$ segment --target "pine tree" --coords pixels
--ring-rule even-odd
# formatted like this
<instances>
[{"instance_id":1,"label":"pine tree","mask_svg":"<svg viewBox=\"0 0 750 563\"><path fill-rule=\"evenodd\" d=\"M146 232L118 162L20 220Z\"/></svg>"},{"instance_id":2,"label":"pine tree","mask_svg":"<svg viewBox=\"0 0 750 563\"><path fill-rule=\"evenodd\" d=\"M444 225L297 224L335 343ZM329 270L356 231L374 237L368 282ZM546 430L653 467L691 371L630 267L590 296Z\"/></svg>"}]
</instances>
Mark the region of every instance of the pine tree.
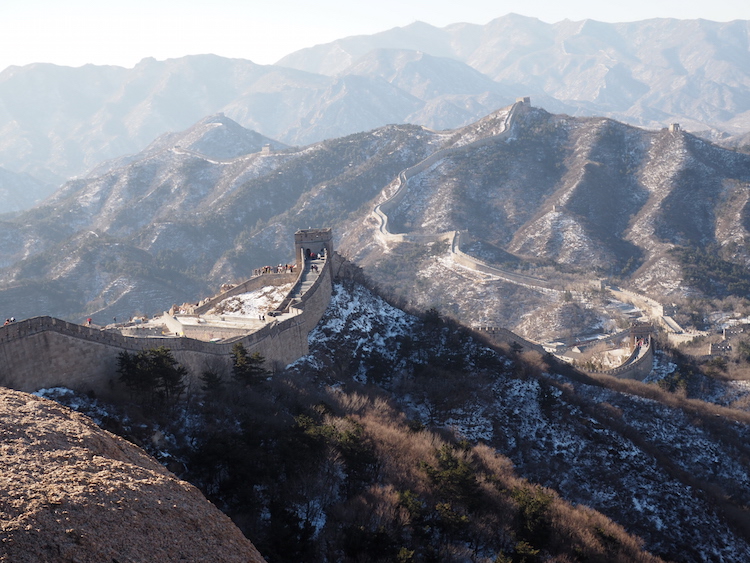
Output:
<instances>
[{"instance_id":1,"label":"pine tree","mask_svg":"<svg viewBox=\"0 0 750 563\"><path fill-rule=\"evenodd\" d=\"M222 376L214 370L208 369L202 372L200 378L203 383L200 388L205 392L210 393L221 391L224 383Z\"/></svg>"},{"instance_id":2,"label":"pine tree","mask_svg":"<svg viewBox=\"0 0 750 563\"><path fill-rule=\"evenodd\" d=\"M117 370L119 378L131 391L134 395L151 403L171 403L177 400L185 389L184 381L188 371L174 359L170 349L162 347L141 351L136 354L131 354L126 351L119 353L117 361L118 365Z\"/></svg>"},{"instance_id":3,"label":"pine tree","mask_svg":"<svg viewBox=\"0 0 750 563\"><path fill-rule=\"evenodd\" d=\"M260 353L256 352L249 355L245 347L240 341L234 344L231 352L233 359L232 374L234 379L245 385L250 385L259 383L265 379L269 373L263 366L265 359Z\"/></svg>"}]
</instances>

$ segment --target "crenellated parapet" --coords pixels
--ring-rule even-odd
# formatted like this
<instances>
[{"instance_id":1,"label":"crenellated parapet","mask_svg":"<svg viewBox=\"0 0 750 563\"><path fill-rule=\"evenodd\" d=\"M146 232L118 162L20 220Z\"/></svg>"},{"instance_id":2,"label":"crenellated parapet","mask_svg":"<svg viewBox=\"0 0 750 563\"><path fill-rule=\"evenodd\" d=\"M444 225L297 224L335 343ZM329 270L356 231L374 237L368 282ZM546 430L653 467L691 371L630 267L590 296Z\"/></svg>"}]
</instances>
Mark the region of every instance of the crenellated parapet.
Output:
<instances>
[{"instance_id":1,"label":"crenellated parapet","mask_svg":"<svg viewBox=\"0 0 750 563\"><path fill-rule=\"evenodd\" d=\"M584 370L589 373L594 374L601 374L608 375L624 379L630 379L643 380L650 374L653 368L654 351L653 346L653 339L649 335L644 337L643 341L635 346L630 355L621 365L614 368L603 370Z\"/></svg>"},{"instance_id":2,"label":"crenellated parapet","mask_svg":"<svg viewBox=\"0 0 750 563\"><path fill-rule=\"evenodd\" d=\"M193 390L199 388L198 376L208 367L216 368L217 363L230 368L232 346L240 341L251 354L257 352L266 358L266 367L275 372L309 352L307 335L316 326L330 302L334 273L340 258L331 249L311 284L288 304L288 314L271 318L259 329L213 342L197 338L172 334L157 335L144 327L141 337L136 327L127 335L115 330L80 325L49 317L38 317L12 323L0 328L0 385L22 391L32 392L41 388L61 386L105 396L120 393L121 389L116 377L117 357L123 350L132 353L162 346L171 350L176 360L189 369ZM255 278L239 286L249 291L265 280ZM276 275L264 279L276 280Z\"/></svg>"}]
</instances>

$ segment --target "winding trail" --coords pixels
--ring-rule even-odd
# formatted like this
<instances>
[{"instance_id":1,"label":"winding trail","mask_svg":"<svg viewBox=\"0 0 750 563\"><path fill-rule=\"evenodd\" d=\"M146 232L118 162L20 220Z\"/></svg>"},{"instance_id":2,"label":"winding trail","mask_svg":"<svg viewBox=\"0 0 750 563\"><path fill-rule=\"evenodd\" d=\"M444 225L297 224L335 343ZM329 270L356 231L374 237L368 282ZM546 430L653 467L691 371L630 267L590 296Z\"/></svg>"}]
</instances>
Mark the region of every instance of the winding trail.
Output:
<instances>
[{"instance_id":1,"label":"winding trail","mask_svg":"<svg viewBox=\"0 0 750 563\"><path fill-rule=\"evenodd\" d=\"M467 152L499 140L506 140L511 136L514 120L524 103L516 102L511 107L504 119L503 128L499 133L458 146L454 146L438 150L417 164L401 171L396 179L386 189L398 186L393 194L373 208L372 215L378 222L377 235L382 244L389 248L392 243L408 242L427 243L448 240L450 255L454 263L474 271L491 275L514 284L545 293L559 294L563 292L552 283L542 279L505 270L464 253L461 249L461 231L453 230L432 234L392 233L389 229L388 213L394 210L403 200L408 190L408 180L429 168L446 157Z\"/></svg>"},{"instance_id":2,"label":"winding trail","mask_svg":"<svg viewBox=\"0 0 750 563\"><path fill-rule=\"evenodd\" d=\"M559 295L565 292L556 284L544 279L520 274L497 267L465 253L461 249L461 231L454 230L431 234L401 233L390 232L388 214L399 206L407 193L409 179L431 167L446 157L470 151L478 147L510 138L515 120L524 103L519 101L513 104L504 119L503 128L499 133L478 139L459 146L454 146L438 150L414 166L402 170L394 181L385 188L384 192L396 188L393 193L375 206L371 213L377 222L377 238L387 248L402 242L428 243L448 240L450 257L454 263L473 271L491 275L504 281L547 294ZM601 372L627 378L631 372L644 369L641 366L653 356L653 349L650 341L646 344L637 348L631 356L621 366ZM628 301L634 301L648 305L644 310L651 319L659 322L663 316L659 304L647 297L630 291L624 292L614 287L622 297L629 297ZM493 328L487 331L500 336L504 340L542 351L540 343L527 340L506 329Z\"/></svg>"}]
</instances>

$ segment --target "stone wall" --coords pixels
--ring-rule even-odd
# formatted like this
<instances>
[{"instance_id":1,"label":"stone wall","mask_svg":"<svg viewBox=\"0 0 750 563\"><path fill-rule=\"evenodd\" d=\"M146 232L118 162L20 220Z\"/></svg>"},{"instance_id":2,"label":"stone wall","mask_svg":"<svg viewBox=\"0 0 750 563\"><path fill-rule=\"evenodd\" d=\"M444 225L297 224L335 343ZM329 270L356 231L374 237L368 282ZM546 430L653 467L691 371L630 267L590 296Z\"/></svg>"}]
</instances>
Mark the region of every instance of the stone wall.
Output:
<instances>
[{"instance_id":1,"label":"stone wall","mask_svg":"<svg viewBox=\"0 0 750 563\"><path fill-rule=\"evenodd\" d=\"M646 378L651 372L653 368L654 351L653 348L653 340L649 337L647 345L640 358L635 359L640 353L638 349L634 350L629 358L620 366L611 369L598 372L588 372L591 373L599 373L609 375L620 378L642 380Z\"/></svg>"},{"instance_id":2,"label":"stone wall","mask_svg":"<svg viewBox=\"0 0 750 563\"><path fill-rule=\"evenodd\" d=\"M448 147L437 151L415 165L400 172L396 182L398 187L394 194L374 208L373 215L377 220L379 225L379 235L386 242L402 242L408 240L426 242L430 242L444 236L445 232L435 235L414 235L391 233L388 228L388 214L401 204L407 192L408 180L426 170L448 156L457 154L466 153L476 148L497 142L498 140L507 139L511 133L511 125L516 113L522 104L516 103L511 108L505 120L505 127L502 133L473 141L461 146Z\"/></svg>"},{"instance_id":3,"label":"stone wall","mask_svg":"<svg viewBox=\"0 0 750 563\"><path fill-rule=\"evenodd\" d=\"M294 307L295 315L282 321L272 321L256 332L230 341L213 343L187 338L168 337L160 338L128 337L115 332L75 324L49 317L38 317L17 322L0 328L0 386L28 392L47 387L62 386L83 392L91 391L106 396L121 392L115 374L117 357L122 351L135 352L161 346L169 347L177 361L184 365L190 372L190 385L197 390L201 372L208 367L224 366L228 370L231 365L231 349L235 342L242 342L249 353L258 352L266 358L266 367L276 371L308 353L307 335L319 321L330 301L334 269L338 263L338 256L334 254L326 262L314 284Z\"/></svg>"},{"instance_id":4,"label":"stone wall","mask_svg":"<svg viewBox=\"0 0 750 563\"><path fill-rule=\"evenodd\" d=\"M278 286L297 281L303 275L301 270L296 273L266 274L262 274L251 278L243 283L236 286L210 299L202 305L195 308L194 313L197 315L202 315L206 313L216 305L225 299L238 295L254 291L266 286Z\"/></svg>"},{"instance_id":5,"label":"stone wall","mask_svg":"<svg viewBox=\"0 0 750 563\"><path fill-rule=\"evenodd\" d=\"M664 310L662 304L644 295L642 295L626 289L611 287L607 288L613 295L617 299L630 304L646 312L653 318L658 318L664 316Z\"/></svg>"},{"instance_id":6,"label":"stone wall","mask_svg":"<svg viewBox=\"0 0 750 563\"><path fill-rule=\"evenodd\" d=\"M297 264L300 269L304 266L305 259L309 251L318 254L324 251L328 257L333 253L333 236L331 228L319 228L317 229L301 229L295 232L294 238L295 246L295 253L297 260Z\"/></svg>"},{"instance_id":7,"label":"stone wall","mask_svg":"<svg viewBox=\"0 0 750 563\"><path fill-rule=\"evenodd\" d=\"M539 291L551 293L560 293L561 291L553 286L554 284L543 279L507 271L491 266L476 258L466 254L460 250L460 231L456 231L451 246L452 257L455 262L470 269L496 276L515 284L531 288Z\"/></svg>"},{"instance_id":8,"label":"stone wall","mask_svg":"<svg viewBox=\"0 0 750 563\"><path fill-rule=\"evenodd\" d=\"M486 327L478 327L474 329L481 334L487 335L492 341L499 343L516 344L522 347L523 350L534 350L542 354L546 353L543 347L539 344L532 342L509 330L501 327Z\"/></svg>"}]
</instances>

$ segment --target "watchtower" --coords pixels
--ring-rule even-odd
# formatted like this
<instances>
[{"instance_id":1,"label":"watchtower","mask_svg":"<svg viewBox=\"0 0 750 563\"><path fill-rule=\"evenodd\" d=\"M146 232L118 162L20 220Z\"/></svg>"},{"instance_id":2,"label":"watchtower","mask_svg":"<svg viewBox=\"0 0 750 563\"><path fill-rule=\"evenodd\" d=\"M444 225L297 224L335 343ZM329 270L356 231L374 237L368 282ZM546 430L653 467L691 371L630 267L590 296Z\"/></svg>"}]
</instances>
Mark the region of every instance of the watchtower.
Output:
<instances>
[{"instance_id":1,"label":"watchtower","mask_svg":"<svg viewBox=\"0 0 750 563\"><path fill-rule=\"evenodd\" d=\"M323 228L319 229L300 229L295 234L295 255L298 268L302 268L302 255L308 257L312 254L325 254L328 259L333 251L333 237L331 228Z\"/></svg>"},{"instance_id":2,"label":"watchtower","mask_svg":"<svg viewBox=\"0 0 750 563\"><path fill-rule=\"evenodd\" d=\"M655 329L651 323L642 323L636 322L631 325L629 332L630 350L634 350L638 341L649 339Z\"/></svg>"}]
</instances>

